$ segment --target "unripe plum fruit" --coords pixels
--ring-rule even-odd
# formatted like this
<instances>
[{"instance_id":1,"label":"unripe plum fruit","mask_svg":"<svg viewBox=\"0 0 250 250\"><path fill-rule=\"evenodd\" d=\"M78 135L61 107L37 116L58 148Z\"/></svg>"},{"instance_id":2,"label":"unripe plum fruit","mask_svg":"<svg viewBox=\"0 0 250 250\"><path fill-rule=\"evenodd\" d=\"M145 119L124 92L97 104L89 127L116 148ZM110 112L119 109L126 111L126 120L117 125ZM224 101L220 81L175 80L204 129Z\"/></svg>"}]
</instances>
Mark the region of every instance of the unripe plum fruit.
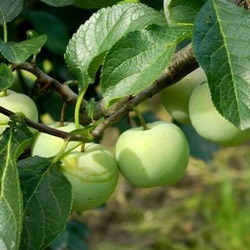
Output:
<instances>
[{"instance_id":1,"label":"unripe plum fruit","mask_svg":"<svg viewBox=\"0 0 250 250\"><path fill-rule=\"evenodd\" d=\"M64 143L64 141L62 138L51 135L46 133L40 132L38 132L35 137L31 148L31 152L32 156L37 155L43 157L52 157L58 154L62 147ZM63 126L60 126L60 122L55 122L51 124L48 126L65 132L70 132L76 129L75 123L71 122L65 122ZM68 143L67 149L68 149L80 143L79 142L73 141L72 141ZM81 150L81 146L80 146L74 150L80 151Z\"/></svg>"},{"instance_id":2,"label":"unripe plum fruit","mask_svg":"<svg viewBox=\"0 0 250 250\"><path fill-rule=\"evenodd\" d=\"M142 127L132 128L122 133L118 139L116 144L115 153L119 168L126 180L134 186L144 188L167 185L173 184L183 176L187 167L189 159L189 146L186 138L181 129L174 124L161 121L151 123L147 124L148 129L144 130Z\"/></svg>"},{"instance_id":3,"label":"unripe plum fruit","mask_svg":"<svg viewBox=\"0 0 250 250\"><path fill-rule=\"evenodd\" d=\"M119 173L118 166L114 156L109 151L99 144L93 143L87 143L84 145L84 149L82 152L82 146L77 147L72 151L64 156L60 159L61 163L59 170L69 181L72 187L73 200L72 209L75 211L85 211L97 207L107 201L108 199L114 191L117 184ZM57 155L62 147L65 140L45 133L38 133L31 148L32 155L35 155L43 157L51 157ZM49 126L66 132L70 132L76 129L74 122L65 123L61 127L59 122L55 122ZM79 142L71 141L66 149L72 148L72 146L76 146Z\"/></svg>"},{"instance_id":4,"label":"unripe plum fruit","mask_svg":"<svg viewBox=\"0 0 250 250\"><path fill-rule=\"evenodd\" d=\"M36 122L38 121L38 113L37 108L33 100L28 96L24 94L15 92L16 91L11 90L7 90L7 95L4 95L0 96L0 106L1 106L15 113L18 112L22 112L27 118ZM6 116L1 113L0 114L0 122L8 122L10 118ZM9 126L4 124L5 125L0 125L0 134L4 133L2 132ZM29 130L33 131L35 130L31 129Z\"/></svg>"},{"instance_id":5,"label":"unripe plum fruit","mask_svg":"<svg viewBox=\"0 0 250 250\"><path fill-rule=\"evenodd\" d=\"M117 163L113 155L106 149L102 146L97 144L91 143L86 143L84 152L72 152L67 155L61 159L61 163L60 170L67 178L70 182L72 186L73 200L73 205L72 209L75 211L84 211L92 209L97 207L106 202L110 197L114 191L116 187L118 179L119 173Z\"/></svg>"},{"instance_id":6,"label":"unripe plum fruit","mask_svg":"<svg viewBox=\"0 0 250 250\"><path fill-rule=\"evenodd\" d=\"M198 134L205 139L219 144L225 146L234 146L242 143L250 139L250 129L243 131L238 128L228 120L221 115L217 110L212 101L209 86L207 82L196 87L191 96L189 104L189 112L192 125Z\"/></svg>"},{"instance_id":7,"label":"unripe plum fruit","mask_svg":"<svg viewBox=\"0 0 250 250\"><path fill-rule=\"evenodd\" d=\"M188 107L190 97L192 93L192 92L195 88L197 86L203 82L206 81L206 76L202 68L201 69L200 67L195 70L183 78L178 82L166 88L162 91L160 95L162 104L168 112L172 117L172 118L180 123L185 124L189 124L190 122Z\"/></svg>"}]
</instances>

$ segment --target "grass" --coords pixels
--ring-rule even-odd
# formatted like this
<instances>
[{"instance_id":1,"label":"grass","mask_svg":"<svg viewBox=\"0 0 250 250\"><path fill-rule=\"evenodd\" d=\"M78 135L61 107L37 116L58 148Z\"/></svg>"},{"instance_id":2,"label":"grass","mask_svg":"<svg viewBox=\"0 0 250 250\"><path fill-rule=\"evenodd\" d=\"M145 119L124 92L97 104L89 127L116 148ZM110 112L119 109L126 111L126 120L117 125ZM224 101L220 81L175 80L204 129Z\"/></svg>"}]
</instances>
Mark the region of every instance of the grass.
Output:
<instances>
[{"instance_id":1,"label":"grass","mask_svg":"<svg viewBox=\"0 0 250 250\"><path fill-rule=\"evenodd\" d=\"M107 204L106 209L93 211L85 214L82 220L88 225L91 235L89 240L90 248L96 250L167 250L185 250L189 249L216 250L244 250L249 248L250 242L250 191L250 153L249 155L250 145L246 144L238 147L220 150L211 164L207 165L203 162L193 159L190 164L186 176L174 186L149 189L136 189L130 186L125 180L121 179L115 194Z\"/></svg>"},{"instance_id":2,"label":"grass","mask_svg":"<svg viewBox=\"0 0 250 250\"><path fill-rule=\"evenodd\" d=\"M221 232L221 237L223 236L223 241L222 245L226 247L230 246L230 249L247 249L250 244L249 228L250 224L250 216L249 211L250 199L249 201L250 196L247 192L249 186L247 185L242 188L239 183L235 185L232 176L224 179L220 185L219 190L219 196L220 200L214 198L216 197L212 197L206 201L206 203L203 209L206 220L209 224L214 224L216 229ZM249 183L249 178L246 178L243 183ZM212 235L210 236L216 239L216 235ZM219 249L223 249L222 247Z\"/></svg>"}]
</instances>

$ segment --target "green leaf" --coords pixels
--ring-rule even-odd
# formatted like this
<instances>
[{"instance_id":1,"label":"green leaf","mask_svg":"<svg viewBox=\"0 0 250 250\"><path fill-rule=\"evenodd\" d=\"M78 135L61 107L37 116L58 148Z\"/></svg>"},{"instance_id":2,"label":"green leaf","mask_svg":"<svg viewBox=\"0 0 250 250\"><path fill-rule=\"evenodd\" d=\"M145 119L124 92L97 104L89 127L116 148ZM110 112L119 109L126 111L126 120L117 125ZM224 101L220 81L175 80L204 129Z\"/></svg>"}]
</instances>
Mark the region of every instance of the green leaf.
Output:
<instances>
[{"instance_id":1,"label":"green leaf","mask_svg":"<svg viewBox=\"0 0 250 250\"><path fill-rule=\"evenodd\" d=\"M121 4L99 10L98 12L91 16L91 18L81 26L69 42L65 56L66 63L79 82L79 90L81 91L89 83L94 82L95 74L100 66L107 51L122 37L128 33L145 27L146 26L155 23L164 23L165 21L163 15L153 9L142 4L137 4L129 3L127 4Z\"/></svg>"},{"instance_id":2,"label":"green leaf","mask_svg":"<svg viewBox=\"0 0 250 250\"><path fill-rule=\"evenodd\" d=\"M88 244L87 244L90 234L89 230L87 226L81 222L77 220L69 220L67 224L66 229L60 236L56 238L56 239L49 247L50 250L66 249L75 250L89 250Z\"/></svg>"},{"instance_id":3,"label":"green leaf","mask_svg":"<svg viewBox=\"0 0 250 250\"><path fill-rule=\"evenodd\" d=\"M18 175L18 171L16 166L16 162L19 156L30 143L33 136L19 116L13 116L12 119L10 128L6 130L0 140L0 185L1 183L0 192L0 245L1 249L19 249L22 228L23 218L23 208L22 195Z\"/></svg>"},{"instance_id":4,"label":"green leaf","mask_svg":"<svg viewBox=\"0 0 250 250\"><path fill-rule=\"evenodd\" d=\"M24 0L1 0L0 9L0 25L2 25L3 27L4 23L6 23L11 21L16 17L17 17L22 10L23 10L24 4Z\"/></svg>"},{"instance_id":5,"label":"green leaf","mask_svg":"<svg viewBox=\"0 0 250 250\"><path fill-rule=\"evenodd\" d=\"M69 41L70 37L67 27L63 21L54 15L50 13L44 11L40 11L30 10L26 12L25 11L24 15L32 24L33 25L35 30L40 34L46 34L47 38L47 40L44 46L45 47L52 52L58 54L62 55L65 53L67 45Z\"/></svg>"},{"instance_id":6,"label":"green leaf","mask_svg":"<svg viewBox=\"0 0 250 250\"><path fill-rule=\"evenodd\" d=\"M119 2L116 0L76 0L74 3L75 6L85 9L96 9L104 7L109 6L116 3L117 2Z\"/></svg>"},{"instance_id":7,"label":"green leaf","mask_svg":"<svg viewBox=\"0 0 250 250\"><path fill-rule=\"evenodd\" d=\"M168 24L170 25L177 24L183 24L181 25L188 24L193 24L194 21L196 16L197 16L198 12L206 0L188 0L190 1L182 0L165 0L164 3L164 10Z\"/></svg>"},{"instance_id":8,"label":"green leaf","mask_svg":"<svg viewBox=\"0 0 250 250\"><path fill-rule=\"evenodd\" d=\"M24 206L24 221L21 245L20 249L31 250L43 249L55 239L64 229L66 225L68 217L70 213L72 200L71 186L68 180L58 170L58 165L61 163L52 163L50 158L49 159L36 156L27 158L18 162L18 167L20 175L21 186L23 194Z\"/></svg>"},{"instance_id":9,"label":"green leaf","mask_svg":"<svg viewBox=\"0 0 250 250\"><path fill-rule=\"evenodd\" d=\"M130 33L125 37L119 40L113 48L108 53L105 59L101 80L101 87L104 98L105 106L109 106L119 99L126 96L135 94L141 91L153 83L157 78L169 64L175 51L177 43L186 38L191 36L191 26L162 27L153 25L152 27Z\"/></svg>"},{"instance_id":10,"label":"green leaf","mask_svg":"<svg viewBox=\"0 0 250 250\"><path fill-rule=\"evenodd\" d=\"M43 2L47 4L55 7L64 6L70 5L75 1L73 0L40 0Z\"/></svg>"},{"instance_id":11,"label":"green leaf","mask_svg":"<svg viewBox=\"0 0 250 250\"><path fill-rule=\"evenodd\" d=\"M14 76L11 70L6 64L2 63L0 65L0 91L6 90L7 89L13 84L14 80Z\"/></svg>"},{"instance_id":12,"label":"green leaf","mask_svg":"<svg viewBox=\"0 0 250 250\"><path fill-rule=\"evenodd\" d=\"M94 139L92 134L91 133L96 127L104 121L104 117L102 117L93 123L91 123L83 128L77 129L74 130L69 133L72 134L80 134L82 138L82 141L85 142L90 142L94 140L92 139Z\"/></svg>"},{"instance_id":13,"label":"green leaf","mask_svg":"<svg viewBox=\"0 0 250 250\"><path fill-rule=\"evenodd\" d=\"M213 102L220 113L238 127L243 130L250 128L250 77L249 73L250 65L250 41L249 37L250 33L250 16L248 11L237 6L225 0L209 0L202 8L197 17L194 28L193 41L194 51L199 63L205 71L207 76Z\"/></svg>"},{"instance_id":14,"label":"green leaf","mask_svg":"<svg viewBox=\"0 0 250 250\"><path fill-rule=\"evenodd\" d=\"M91 98L88 102L86 106L86 109L89 119L90 117L92 122L94 119L94 114L96 110L96 103L95 98Z\"/></svg>"},{"instance_id":15,"label":"green leaf","mask_svg":"<svg viewBox=\"0 0 250 250\"><path fill-rule=\"evenodd\" d=\"M31 55L36 53L39 51L46 41L46 35L40 35L40 36L27 40L17 43L13 42L9 42L5 43L0 39L0 50L5 58L12 63L21 63L26 61Z\"/></svg>"}]
</instances>

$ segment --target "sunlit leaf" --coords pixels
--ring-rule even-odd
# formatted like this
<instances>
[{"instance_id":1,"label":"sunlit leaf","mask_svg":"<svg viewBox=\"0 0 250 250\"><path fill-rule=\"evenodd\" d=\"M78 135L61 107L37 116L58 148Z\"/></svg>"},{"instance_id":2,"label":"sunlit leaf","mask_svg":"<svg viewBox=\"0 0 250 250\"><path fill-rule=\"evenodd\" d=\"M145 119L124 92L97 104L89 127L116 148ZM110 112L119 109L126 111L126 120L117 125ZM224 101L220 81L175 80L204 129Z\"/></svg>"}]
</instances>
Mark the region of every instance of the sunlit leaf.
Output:
<instances>
[{"instance_id":1,"label":"sunlit leaf","mask_svg":"<svg viewBox=\"0 0 250 250\"><path fill-rule=\"evenodd\" d=\"M118 41L114 47L109 51L105 59L101 81L101 85L105 103L107 107L119 99L123 97L136 94L153 83L162 72L169 64L175 51L177 43L186 38L191 36L191 28L187 26L171 27L172 28L157 26L153 26L149 28L130 33L126 36Z\"/></svg>"},{"instance_id":2,"label":"sunlit leaf","mask_svg":"<svg viewBox=\"0 0 250 250\"><path fill-rule=\"evenodd\" d=\"M142 4L135 4L131 3L129 4L121 4L99 10L97 13L93 14L89 20L82 25L74 35L70 41L65 56L66 62L69 68L79 81L79 87L80 91L88 84L94 82L95 75L102 62L107 51L122 37L128 33L145 27L153 23L165 23L163 15L153 9Z\"/></svg>"},{"instance_id":3,"label":"sunlit leaf","mask_svg":"<svg viewBox=\"0 0 250 250\"><path fill-rule=\"evenodd\" d=\"M47 38L46 35L40 35L40 36L27 40L17 43L13 42L9 42L5 43L0 39L0 50L4 57L9 61L13 63L21 63L25 61L33 54L38 52L44 44L45 43Z\"/></svg>"}]
</instances>

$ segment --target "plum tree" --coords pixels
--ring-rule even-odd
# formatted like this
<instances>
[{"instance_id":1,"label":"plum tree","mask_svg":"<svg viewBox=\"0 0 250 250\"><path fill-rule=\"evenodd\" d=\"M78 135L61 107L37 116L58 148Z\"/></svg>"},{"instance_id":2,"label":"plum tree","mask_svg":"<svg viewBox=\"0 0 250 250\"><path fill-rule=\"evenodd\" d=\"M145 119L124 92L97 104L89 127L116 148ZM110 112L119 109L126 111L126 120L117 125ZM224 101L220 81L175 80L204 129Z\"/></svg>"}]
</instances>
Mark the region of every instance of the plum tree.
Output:
<instances>
[{"instance_id":1,"label":"plum tree","mask_svg":"<svg viewBox=\"0 0 250 250\"><path fill-rule=\"evenodd\" d=\"M215 84L210 85L211 91L217 95L213 101L221 114L227 114L229 120L239 128L233 126L233 130L227 128L217 131L219 122L203 118L203 113L199 117L197 110L203 101L203 94L200 95L193 113L201 122L200 129L209 140L214 140L225 145L243 143L248 137L248 132L239 129L249 129L250 125L249 84L250 40L246 38L250 31L249 14L245 1L228 1L210 0L206 1L154 0L126 0L122 1L110 0L66 0L16 1L1 0L0 26L2 30L0 41L0 90L13 89L34 95L37 109L42 119L44 114L55 120L59 119L65 123L62 127L58 124L48 126L37 122L9 122L10 133L1 133L0 138L0 168L1 198L0 215L1 221L0 232L1 244L7 249L28 249L73 248L70 243L83 246L83 233L77 234L66 225L69 219L78 219L82 214L77 212L70 216L72 205L72 186L74 197L73 209L79 211L93 208L108 199L116 184L119 168L129 182L138 187L152 187L172 184L183 176L187 168L190 145L192 154L204 160L210 160L217 146L195 137L190 125L177 127L173 124L164 122L148 124L148 129L136 128L123 133L117 141L116 156L119 162L118 168L116 159L97 144L87 144L98 141L103 137L112 147L117 130L127 127L126 121L131 111L142 104L144 108L148 108L148 99L164 90L172 92L162 99L168 102L166 106L173 119L182 123L189 123L188 101L194 85L204 81L202 74L194 77L189 83L183 83L176 93L171 91L179 86L178 81L190 73L190 78L197 73L192 71L200 65L206 73L208 80L213 79ZM4 107L15 112L22 111L28 118L38 121L25 113L24 101L18 103L18 98L14 98L11 102L20 109L14 110L5 106L8 95L0 98L0 112L6 115L10 114ZM79 127L81 123L85 128L68 137L67 132ZM146 117L148 122L155 120L155 116L162 115L158 112ZM9 117L0 117L0 124L6 126ZM232 137L225 142L221 137L226 131ZM35 129L37 134L28 133L26 125ZM184 131L190 141L189 146L180 128ZM30 142L34 139L30 155ZM215 133L214 137L207 136L208 133ZM195 117L192 122L196 128ZM73 120L75 124L67 123Z\"/></svg>"},{"instance_id":2,"label":"plum tree","mask_svg":"<svg viewBox=\"0 0 250 250\"><path fill-rule=\"evenodd\" d=\"M167 185L174 183L184 175L188 164L189 156L189 146L186 138L180 128L173 124L162 121L159 121L147 124L148 128L145 130L141 127L133 128L128 130L121 134L116 143L115 153L119 168L124 177L134 186L143 188Z\"/></svg>"}]
</instances>

